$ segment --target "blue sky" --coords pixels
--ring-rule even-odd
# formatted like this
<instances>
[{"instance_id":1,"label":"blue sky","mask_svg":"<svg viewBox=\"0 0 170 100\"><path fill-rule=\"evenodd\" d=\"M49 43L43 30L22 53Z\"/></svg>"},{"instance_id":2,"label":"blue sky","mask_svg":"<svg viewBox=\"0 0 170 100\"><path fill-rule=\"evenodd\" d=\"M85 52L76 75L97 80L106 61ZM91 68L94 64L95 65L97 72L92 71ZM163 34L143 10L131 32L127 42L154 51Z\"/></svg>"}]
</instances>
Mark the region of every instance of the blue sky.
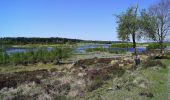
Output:
<instances>
[{"instance_id":1,"label":"blue sky","mask_svg":"<svg viewBox=\"0 0 170 100\"><path fill-rule=\"evenodd\" d=\"M116 20L113 14L119 14L124 11L130 6L133 6L134 4L138 4L140 9L142 8L146 8L158 0L0 0L0 37L60 37L73 38L89 40L117 40L116 24Z\"/></svg>"}]
</instances>

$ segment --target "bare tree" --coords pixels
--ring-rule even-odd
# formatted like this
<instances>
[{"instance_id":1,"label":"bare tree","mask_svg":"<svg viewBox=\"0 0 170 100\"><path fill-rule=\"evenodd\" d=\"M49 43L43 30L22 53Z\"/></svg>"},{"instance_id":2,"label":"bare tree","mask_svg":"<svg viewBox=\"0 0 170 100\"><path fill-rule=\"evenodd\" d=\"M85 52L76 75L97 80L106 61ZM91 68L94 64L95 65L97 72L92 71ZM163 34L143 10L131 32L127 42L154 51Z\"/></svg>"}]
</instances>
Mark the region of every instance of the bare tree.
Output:
<instances>
[{"instance_id":1,"label":"bare tree","mask_svg":"<svg viewBox=\"0 0 170 100\"><path fill-rule=\"evenodd\" d=\"M155 4L151 5L149 8L149 14L155 17L156 21L156 33L154 38L153 39L153 40L158 42L160 45L161 53L163 53L163 43L167 35L170 31L170 0L161 0Z\"/></svg>"}]
</instances>

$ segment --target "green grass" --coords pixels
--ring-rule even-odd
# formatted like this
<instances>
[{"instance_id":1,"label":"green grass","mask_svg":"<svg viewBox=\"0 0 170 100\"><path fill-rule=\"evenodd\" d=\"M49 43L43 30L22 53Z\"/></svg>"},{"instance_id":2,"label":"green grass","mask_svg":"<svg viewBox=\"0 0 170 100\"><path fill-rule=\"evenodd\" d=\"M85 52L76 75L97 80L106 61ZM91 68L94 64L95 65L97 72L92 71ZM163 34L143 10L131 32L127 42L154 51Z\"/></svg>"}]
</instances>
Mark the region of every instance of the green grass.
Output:
<instances>
[{"instance_id":1,"label":"green grass","mask_svg":"<svg viewBox=\"0 0 170 100\"><path fill-rule=\"evenodd\" d=\"M10 47L15 48L28 48L26 49L33 48L41 48L54 47L72 47L73 48L78 46L78 43L74 44L69 44L65 43L67 44L32 44L18 45L11 45L7 48L12 48Z\"/></svg>"},{"instance_id":2,"label":"green grass","mask_svg":"<svg viewBox=\"0 0 170 100\"><path fill-rule=\"evenodd\" d=\"M48 63L50 64L37 63L37 64L25 66L21 65L15 66L11 65L5 66L0 66L0 73L2 74L9 73L18 72L27 71L31 71L44 69L51 70L49 69L60 67L56 65L55 65Z\"/></svg>"},{"instance_id":3,"label":"green grass","mask_svg":"<svg viewBox=\"0 0 170 100\"><path fill-rule=\"evenodd\" d=\"M170 46L170 43L166 43L167 46Z\"/></svg>"},{"instance_id":4,"label":"green grass","mask_svg":"<svg viewBox=\"0 0 170 100\"><path fill-rule=\"evenodd\" d=\"M151 82L151 86L148 88L148 92L149 91L154 94L154 98L153 96L152 100L166 100L168 96L167 93L167 83L168 69L166 68L167 69L162 69L159 71L148 70L144 70L141 72L143 75L144 76Z\"/></svg>"}]
</instances>

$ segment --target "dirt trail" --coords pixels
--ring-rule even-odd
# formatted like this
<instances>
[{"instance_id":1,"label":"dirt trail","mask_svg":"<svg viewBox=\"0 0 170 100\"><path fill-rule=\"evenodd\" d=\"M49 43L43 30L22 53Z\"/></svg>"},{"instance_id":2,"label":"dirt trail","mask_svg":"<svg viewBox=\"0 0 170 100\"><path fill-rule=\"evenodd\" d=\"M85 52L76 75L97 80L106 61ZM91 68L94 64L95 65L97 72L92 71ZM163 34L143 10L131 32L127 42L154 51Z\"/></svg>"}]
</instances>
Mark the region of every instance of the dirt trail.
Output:
<instances>
[{"instance_id":1,"label":"dirt trail","mask_svg":"<svg viewBox=\"0 0 170 100\"><path fill-rule=\"evenodd\" d=\"M169 69L168 78L168 100L170 100L170 67L169 65Z\"/></svg>"}]
</instances>

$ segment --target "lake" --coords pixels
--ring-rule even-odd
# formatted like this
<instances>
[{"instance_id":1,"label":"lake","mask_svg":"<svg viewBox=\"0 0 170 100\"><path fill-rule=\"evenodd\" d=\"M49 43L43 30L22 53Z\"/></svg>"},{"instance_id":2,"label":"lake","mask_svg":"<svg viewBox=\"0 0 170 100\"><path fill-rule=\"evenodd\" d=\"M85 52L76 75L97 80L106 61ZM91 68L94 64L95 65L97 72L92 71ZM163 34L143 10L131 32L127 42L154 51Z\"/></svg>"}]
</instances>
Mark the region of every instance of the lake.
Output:
<instances>
[{"instance_id":1,"label":"lake","mask_svg":"<svg viewBox=\"0 0 170 100\"><path fill-rule=\"evenodd\" d=\"M109 48L110 46L110 44L97 44L93 45L86 45L80 46L75 48L75 52L80 53L85 53L85 50L89 48L99 48L97 47L108 48L110 50L116 51L123 50L127 50L129 52L134 52L134 49L132 48L127 48L129 49L125 48ZM31 49L25 48L9 48L4 51L8 54L19 52L29 52L30 50L34 50L33 51L37 49L35 48ZM142 52L146 51L146 48L144 47L138 47L137 50L138 52ZM52 47L47 47L47 50L50 51L52 50Z\"/></svg>"}]
</instances>

